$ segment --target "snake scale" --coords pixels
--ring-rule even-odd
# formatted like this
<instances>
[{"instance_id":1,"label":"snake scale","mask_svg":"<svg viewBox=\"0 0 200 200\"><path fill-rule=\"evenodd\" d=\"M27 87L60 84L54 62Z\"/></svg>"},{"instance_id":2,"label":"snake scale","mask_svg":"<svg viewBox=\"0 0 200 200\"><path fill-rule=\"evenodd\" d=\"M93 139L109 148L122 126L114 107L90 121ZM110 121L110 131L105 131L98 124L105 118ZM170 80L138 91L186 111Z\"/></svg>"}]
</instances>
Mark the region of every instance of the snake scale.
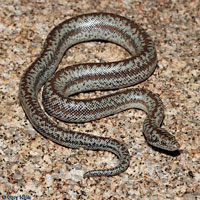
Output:
<instances>
[{"instance_id":1,"label":"snake scale","mask_svg":"<svg viewBox=\"0 0 200 200\"><path fill-rule=\"evenodd\" d=\"M56 143L69 148L76 148L83 147L84 149L108 151L114 153L119 159L118 165L112 168L95 170L84 173L84 177L97 176L110 176L117 175L124 171L129 167L130 159L130 155L125 144L115 139L91 135L66 129L57 125L42 108L38 100L38 95L43 85L44 86L43 97L43 103L47 113L68 122L84 122L102 118L121 111L132 108L140 109L146 112L147 116L144 122L143 131L146 140L149 144L164 150L173 151L178 149L179 145L175 138L165 130L160 128L164 115L164 110L162 102L157 94L153 94L151 91L143 89L134 89L120 90L115 93L105 96L92 99L76 99L70 96L83 91L112 89L121 88L137 84L147 79L154 71L157 65L157 57L154 45L149 35L137 24L130 20L118 15L106 13L94 13L82 15L66 20L55 27L48 35L44 43L42 51L38 57L24 73L21 79L19 93L19 98L22 106L28 118L32 125L38 132ZM130 53L131 57L127 59L116 62L104 63L89 63L70 66L55 73L58 66L67 49L80 42L99 40L112 42L124 48Z\"/></svg>"}]
</instances>

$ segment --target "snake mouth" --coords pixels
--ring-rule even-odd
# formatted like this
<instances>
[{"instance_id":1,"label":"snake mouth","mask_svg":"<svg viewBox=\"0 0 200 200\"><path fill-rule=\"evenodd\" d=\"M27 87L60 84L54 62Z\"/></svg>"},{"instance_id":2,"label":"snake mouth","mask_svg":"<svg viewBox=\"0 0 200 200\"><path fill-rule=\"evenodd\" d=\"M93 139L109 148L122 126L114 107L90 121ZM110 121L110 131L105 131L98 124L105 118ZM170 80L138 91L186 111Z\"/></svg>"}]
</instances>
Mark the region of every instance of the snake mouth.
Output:
<instances>
[{"instance_id":1,"label":"snake mouth","mask_svg":"<svg viewBox=\"0 0 200 200\"><path fill-rule=\"evenodd\" d=\"M153 130L150 131L150 133L144 134L146 140L148 144L159 149L160 149L171 152L179 150L180 146L180 144L176 141L175 137L168 132L164 129L159 127L154 127Z\"/></svg>"},{"instance_id":2,"label":"snake mouth","mask_svg":"<svg viewBox=\"0 0 200 200\"><path fill-rule=\"evenodd\" d=\"M179 143L175 141L175 142L170 145L168 143L166 146L166 142L163 143L162 141L160 145L156 144L158 145L156 145L152 143L150 144L153 146L160 149L171 152L178 151L180 147L180 144Z\"/></svg>"}]
</instances>

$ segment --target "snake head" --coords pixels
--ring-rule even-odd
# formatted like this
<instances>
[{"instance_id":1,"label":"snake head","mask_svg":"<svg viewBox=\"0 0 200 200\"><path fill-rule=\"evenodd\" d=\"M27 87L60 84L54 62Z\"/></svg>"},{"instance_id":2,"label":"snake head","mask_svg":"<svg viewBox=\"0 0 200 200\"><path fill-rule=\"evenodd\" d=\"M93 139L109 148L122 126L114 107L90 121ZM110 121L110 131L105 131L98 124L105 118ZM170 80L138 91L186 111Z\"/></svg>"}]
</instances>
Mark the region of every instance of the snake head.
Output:
<instances>
[{"instance_id":1,"label":"snake head","mask_svg":"<svg viewBox=\"0 0 200 200\"><path fill-rule=\"evenodd\" d=\"M149 130L146 130L147 133L144 132L145 137L148 143L151 145L164 150L170 151L174 151L178 150L180 146L173 135L169 134L166 130L159 127L154 127Z\"/></svg>"}]
</instances>

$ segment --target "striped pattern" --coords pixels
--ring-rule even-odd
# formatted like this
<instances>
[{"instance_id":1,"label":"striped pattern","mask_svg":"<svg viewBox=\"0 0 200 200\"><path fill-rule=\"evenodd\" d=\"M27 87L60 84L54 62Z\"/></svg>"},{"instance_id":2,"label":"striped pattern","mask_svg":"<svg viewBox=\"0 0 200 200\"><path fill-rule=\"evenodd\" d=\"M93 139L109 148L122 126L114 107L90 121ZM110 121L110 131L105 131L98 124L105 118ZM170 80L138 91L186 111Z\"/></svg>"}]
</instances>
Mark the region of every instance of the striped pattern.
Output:
<instances>
[{"instance_id":1,"label":"striped pattern","mask_svg":"<svg viewBox=\"0 0 200 200\"><path fill-rule=\"evenodd\" d=\"M98 119L132 108L142 109L148 114L144 122L143 131L147 142L151 145L170 151L174 151L178 149L179 145L175 138L166 131L160 127L164 116L163 105L159 97L148 90L140 89L130 89L118 92L104 97L93 99L79 100L70 98L70 95L83 91L94 90L100 90L120 88L136 84L145 80L154 72L157 64L156 50L152 41L148 34L137 24L123 17L112 14L104 13L94 13L78 16L65 21L57 26L49 33L39 56L24 73L21 79L20 85L19 98L24 110L33 126L42 135L59 144L71 148L77 148L82 147L86 149L109 151L115 154L119 159L119 164L114 168L90 171L85 173L83 177L98 176L111 176L116 175L124 171L128 168L130 160L130 156L125 144L114 139L95 136L62 128L55 124L43 110L38 101L38 94L44 83L43 101L45 109L49 114L55 117L68 122L83 122ZM71 66L55 73L56 70L66 50L72 46L79 43L93 40L104 40L112 42L123 47L130 53L131 58L117 62L85 64ZM51 77L51 81L47 81Z\"/></svg>"}]
</instances>

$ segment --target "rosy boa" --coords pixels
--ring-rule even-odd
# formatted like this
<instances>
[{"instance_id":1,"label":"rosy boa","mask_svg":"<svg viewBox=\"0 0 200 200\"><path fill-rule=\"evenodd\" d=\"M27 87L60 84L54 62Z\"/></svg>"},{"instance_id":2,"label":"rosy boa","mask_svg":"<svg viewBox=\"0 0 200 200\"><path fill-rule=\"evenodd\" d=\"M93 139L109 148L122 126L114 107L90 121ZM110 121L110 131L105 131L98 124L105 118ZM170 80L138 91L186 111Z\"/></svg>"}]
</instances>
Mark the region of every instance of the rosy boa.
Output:
<instances>
[{"instance_id":1,"label":"rosy boa","mask_svg":"<svg viewBox=\"0 0 200 200\"><path fill-rule=\"evenodd\" d=\"M114 168L90 171L85 173L83 177L98 176L111 176L116 175L124 171L128 168L130 161L130 156L127 148L124 143L111 138L100 137L66 129L57 125L43 110L38 100L38 94L44 84L46 83L43 95L43 100L44 106L47 112L55 117L68 122L83 122L97 119L132 108L140 109L146 112L147 116L144 122L143 131L146 140L149 144L162 149L170 151L174 151L178 149L179 145L174 136L170 135L166 130L160 128L164 115L163 105L158 95L144 89L129 89L98 98L91 99L78 100L68 96L83 91L113 89L134 85L147 79L154 71L157 65L157 57L154 45L149 35L137 24L123 17L114 14L102 13L92 13L78 16L67 20L58 25L49 33L39 56L24 73L21 79L19 97L23 108L30 121L35 129L44 136L59 144L69 148L77 148L82 147L86 149L110 151L116 155L119 159L119 164ZM47 81L55 72L66 50L72 46L81 42L93 40L100 40L112 42L123 47L130 53L131 57L122 61L107 63L89 63L71 66L64 69L56 73L51 82Z\"/></svg>"}]
</instances>

